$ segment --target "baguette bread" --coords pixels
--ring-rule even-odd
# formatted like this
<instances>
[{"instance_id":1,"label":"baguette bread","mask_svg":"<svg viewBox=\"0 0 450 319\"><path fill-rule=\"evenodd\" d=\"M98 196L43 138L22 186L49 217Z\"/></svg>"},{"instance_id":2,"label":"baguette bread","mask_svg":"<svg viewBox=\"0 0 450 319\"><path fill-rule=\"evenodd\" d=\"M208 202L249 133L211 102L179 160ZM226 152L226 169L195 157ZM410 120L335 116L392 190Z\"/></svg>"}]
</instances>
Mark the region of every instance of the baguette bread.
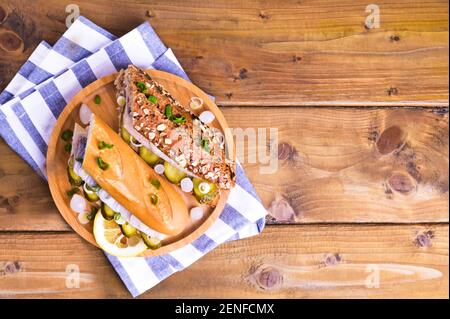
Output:
<instances>
[{"instance_id":1,"label":"baguette bread","mask_svg":"<svg viewBox=\"0 0 450 319\"><path fill-rule=\"evenodd\" d=\"M105 123L99 117L92 115L82 167L96 182L100 187L110 194L113 198L145 224L156 231L169 235L177 235L185 229L189 222L188 210L184 201L171 183L157 174Z\"/></svg>"}]
</instances>

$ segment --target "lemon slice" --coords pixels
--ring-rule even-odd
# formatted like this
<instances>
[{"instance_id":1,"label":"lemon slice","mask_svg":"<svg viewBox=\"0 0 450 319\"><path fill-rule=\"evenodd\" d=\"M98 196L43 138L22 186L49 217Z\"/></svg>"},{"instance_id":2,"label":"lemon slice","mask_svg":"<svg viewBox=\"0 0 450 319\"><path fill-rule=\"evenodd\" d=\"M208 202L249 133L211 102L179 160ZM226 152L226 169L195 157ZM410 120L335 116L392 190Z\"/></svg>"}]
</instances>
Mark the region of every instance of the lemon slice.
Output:
<instances>
[{"instance_id":1,"label":"lemon slice","mask_svg":"<svg viewBox=\"0 0 450 319\"><path fill-rule=\"evenodd\" d=\"M134 257L144 252L148 248L142 238L138 235L128 238L124 236L119 225L113 220L109 220L105 219L99 210L94 219L93 231L96 242L103 250L112 255L119 257Z\"/></svg>"}]
</instances>

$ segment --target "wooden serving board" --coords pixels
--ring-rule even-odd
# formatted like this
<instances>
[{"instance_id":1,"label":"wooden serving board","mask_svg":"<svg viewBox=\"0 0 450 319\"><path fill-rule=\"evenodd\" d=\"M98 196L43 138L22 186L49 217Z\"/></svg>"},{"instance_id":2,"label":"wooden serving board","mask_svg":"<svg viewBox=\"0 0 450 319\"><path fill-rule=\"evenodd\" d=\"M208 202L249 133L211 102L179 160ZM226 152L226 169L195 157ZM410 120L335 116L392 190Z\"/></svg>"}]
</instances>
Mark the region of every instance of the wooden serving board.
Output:
<instances>
[{"instance_id":1,"label":"wooden serving board","mask_svg":"<svg viewBox=\"0 0 450 319\"><path fill-rule=\"evenodd\" d=\"M70 155L65 149L66 142L61 138L62 132L67 129L73 130L75 122L84 127L87 126L81 122L79 116L79 108L83 103L89 106L92 112L104 120L113 130L118 131L119 125L116 97L116 91L113 83L118 73L104 77L94 82L79 92L65 108L59 117L52 134L49 144L47 155L47 170L49 187L54 201L59 211L68 224L82 237L93 245L98 246L92 233L92 222L83 226L77 219L78 214L70 208L70 198L66 192L71 189L67 174L67 163ZM226 146L230 157L235 159L235 148L233 139L223 114L211 99L201 90L191 83L177 76L162 71L150 70L148 72L154 80L161 84L183 105L189 105L190 98L194 96L202 98L204 103L202 108L193 112L197 115L206 109L214 113L216 119L209 125L219 129L224 133ZM156 256L173 251L192 242L207 230L219 216L225 204L229 194L230 190L221 190L219 200L216 206L210 209L200 221L191 223L182 234L164 239L162 247L156 250L148 250L141 256ZM194 196L183 193L183 197L188 208L194 206ZM95 104L94 99L97 94L102 98L100 104Z\"/></svg>"}]
</instances>

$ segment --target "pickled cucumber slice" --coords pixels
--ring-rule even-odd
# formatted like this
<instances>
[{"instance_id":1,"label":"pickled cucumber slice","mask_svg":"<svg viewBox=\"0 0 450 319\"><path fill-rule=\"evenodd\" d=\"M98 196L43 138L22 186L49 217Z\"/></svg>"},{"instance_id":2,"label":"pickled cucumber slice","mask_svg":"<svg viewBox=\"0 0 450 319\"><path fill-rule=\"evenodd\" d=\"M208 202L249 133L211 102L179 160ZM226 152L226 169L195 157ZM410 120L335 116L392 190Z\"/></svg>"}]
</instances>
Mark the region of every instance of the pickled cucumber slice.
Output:
<instances>
[{"instance_id":1,"label":"pickled cucumber slice","mask_svg":"<svg viewBox=\"0 0 450 319\"><path fill-rule=\"evenodd\" d=\"M74 160L72 157L69 161L67 169L69 181L74 186L81 186L83 183L83 181L80 176L77 175L74 170Z\"/></svg>"},{"instance_id":2,"label":"pickled cucumber slice","mask_svg":"<svg viewBox=\"0 0 450 319\"><path fill-rule=\"evenodd\" d=\"M194 194L198 201L202 204L206 204L214 200L217 194L218 189L216 185L214 184L198 178L194 178L193 181L194 189L193 187ZM209 191L205 193L205 188L203 183L206 183L209 187Z\"/></svg>"},{"instance_id":3,"label":"pickled cucumber slice","mask_svg":"<svg viewBox=\"0 0 450 319\"><path fill-rule=\"evenodd\" d=\"M89 187L89 185L85 184L84 183L83 192L87 200L91 202L95 202L99 200L99 197L92 188Z\"/></svg>"},{"instance_id":4,"label":"pickled cucumber slice","mask_svg":"<svg viewBox=\"0 0 450 319\"><path fill-rule=\"evenodd\" d=\"M131 136L129 132L123 127L121 127L121 133L120 131L122 139L129 144L131 143Z\"/></svg>"},{"instance_id":5,"label":"pickled cucumber slice","mask_svg":"<svg viewBox=\"0 0 450 319\"><path fill-rule=\"evenodd\" d=\"M175 184L178 184L186 175L187 174L179 170L166 161L164 164L164 173L168 180Z\"/></svg>"},{"instance_id":6,"label":"pickled cucumber slice","mask_svg":"<svg viewBox=\"0 0 450 319\"><path fill-rule=\"evenodd\" d=\"M161 159L155 154L145 147L141 146L143 147L139 147L139 155L143 158L146 163L153 167L155 165L161 162Z\"/></svg>"},{"instance_id":7,"label":"pickled cucumber slice","mask_svg":"<svg viewBox=\"0 0 450 319\"><path fill-rule=\"evenodd\" d=\"M141 236L144 241L144 242L149 248L153 250L157 249L161 247L161 242L158 238L154 237L150 237L144 233L141 233Z\"/></svg>"},{"instance_id":8,"label":"pickled cucumber slice","mask_svg":"<svg viewBox=\"0 0 450 319\"><path fill-rule=\"evenodd\" d=\"M103 214L104 218L108 220L112 220L114 217L116 213L116 212L112 210L109 206L103 203L102 204L102 209L101 207Z\"/></svg>"},{"instance_id":9,"label":"pickled cucumber slice","mask_svg":"<svg viewBox=\"0 0 450 319\"><path fill-rule=\"evenodd\" d=\"M121 225L120 225L122 232L127 238L129 238L136 235L137 233L137 229L132 226L128 223L127 222Z\"/></svg>"}]
</instances>

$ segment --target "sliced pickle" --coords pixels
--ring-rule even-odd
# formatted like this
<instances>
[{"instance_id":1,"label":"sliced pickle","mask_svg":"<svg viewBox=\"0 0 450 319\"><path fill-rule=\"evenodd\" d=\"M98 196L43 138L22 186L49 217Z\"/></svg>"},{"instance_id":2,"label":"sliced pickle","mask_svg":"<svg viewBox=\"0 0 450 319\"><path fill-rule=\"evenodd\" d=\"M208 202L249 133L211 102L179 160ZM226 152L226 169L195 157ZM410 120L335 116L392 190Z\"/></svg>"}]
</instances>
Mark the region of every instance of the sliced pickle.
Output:
<instances>
[{"instance_id":1,"label":"sliced pickle","mask_svg":"<svg viewBox=\"0 0 450 319\"><path fill-rule=\"evenodd\" d=\"M183 172L179 170L166 161L164 164L164 173L168 180L175 184L178 184L185 176L186 178L186 173Z\"/></svg>"},{"instance_id":2,"label":"sliced pickle","mask_svg":"<svg viewBox=\"0 0 450 319\"><path fill-rule=\"evenodd\" d=\"M198 178L194 178L193 181L194 189L193 187L195 197L196 197L198 201L202 204L207 204L215 199L218 190L216 185L214 184ZM204 182L205 183L209 185L209 191L205 193L201 186Z\"/></svg>"},{"instance_id":3,"label":"sliced pickle","mask_svg":"<svg viewBox=\"0 0 450 319\"><path fill-rule=\"evenodd\" d=\"M80 176L77 175L74 170L74 160L72 157L69 161L67 169L69 181L74 186L81 186L83 183L83 181Z\"/></svg>"},{"instance_id":4,"label":"sliced pickle","mask_svg":"<svg viewBox=\"0 0 450 319\"><path fill-rule=\"evenodd\" d=\"M146 163L153 167L155 165L161 162L161 159L155 154L145 147L143 146L141 147L139 147L139 155L143 158Z\"/></svg>"},{"instance_id":5,"label":"sliced pickle","mask_svg":"<svg viewBox=\"0 0 450 319\"><path fill-rule=\"evenodd\" d=\"M98 196L93 189L86 184L85 185L85 189L83 189L83 192L87 200L91 202L95 202L99 200L99 198Z\"/></svg>"},{"instance_id":6,"label":"sliced pickle","mask_svg":"<svg viewBox=\"0 0 450 319\"><path fill-rule=\"evenodd\" d=\"M129 132L122 126L121 129L121 136L123 140L129 144L131 143L131 136Z\"/></svg>"},{"instance_id":7,"label":"sliced pickle","mask_svg":"<svg viewBox=\"0 0 450 319\"><path fill-rule=\"evenodd\" d=\"M157 249L161 247L161 240L155 237L150 237L144 233L141 233L142 239L143 237L144 242L149 248L153 250Z\"/></svg>"},{"instance_id":8,"label":"sliced pickle","mask_svg":"<svg viewBox=\"0 0 450 319\"><path fill-rule=\"evenodd\" d=\"M122 232L127 238L129 238L136 235L137 233L137 229L132 226L127 222L121 225L120 225Z\"/></svg>"},{"instance_id":9,"label":"sliced pickle","mask_svg":"<svg viewBox=\"0 0 450 319\"><path fill-rule=\"evenodd\" d=\"M104 218L108 220L112 220L114 217L116 213L116 212L112 210L109 206L103 203L102 204L102 211Z\"/></svg>"}]
</instances>

